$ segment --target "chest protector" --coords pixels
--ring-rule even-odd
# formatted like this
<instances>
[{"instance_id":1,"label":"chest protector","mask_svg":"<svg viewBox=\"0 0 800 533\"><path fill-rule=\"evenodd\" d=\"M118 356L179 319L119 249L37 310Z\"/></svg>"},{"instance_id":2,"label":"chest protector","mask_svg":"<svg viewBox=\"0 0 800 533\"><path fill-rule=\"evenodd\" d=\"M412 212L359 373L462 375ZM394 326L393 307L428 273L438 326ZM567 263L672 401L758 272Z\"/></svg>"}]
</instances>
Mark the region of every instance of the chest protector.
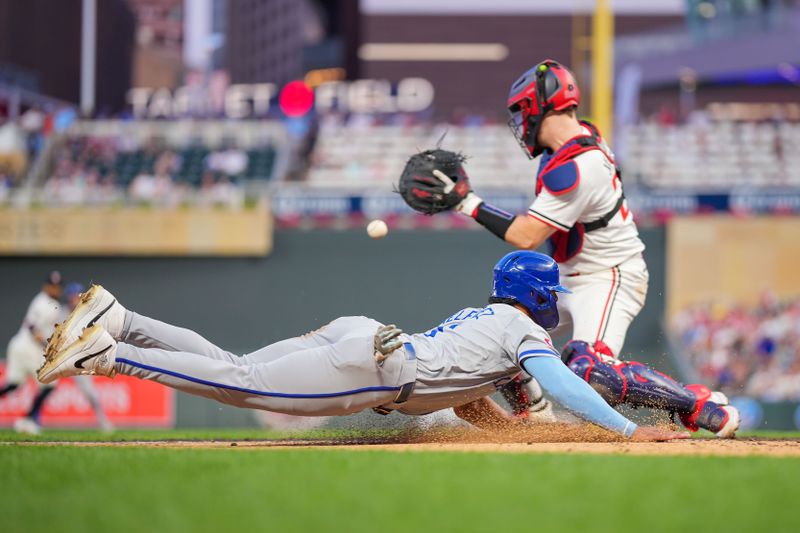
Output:
<instances>
[{"instance_id":1,"label":"chest protector","mask_svg":"<svg viewBox=\"0 0 800 533\"><path fill-rule=\"evenodd\" d=\"M576 137L567 142L557 151L551 154L545 153L542 157L536 182L536 196L545 188L552 194L557 195L565 194L577 188L579 181L579 174L577 163L573 160L578 156L591 150L600 150L615 169L615 178L619 178L621 184L621 172L614 160L605 147L597 129L587 121L580 122L591 131L591 135ZM585 234L608 226L610 221L622 207L625 197L623 192L613 208L597 220L586 222L577 222L567 231L556 231L548 240L549 254L559 263L565 262L576 256L582 249ZM615 186L613 179L609 186Z\"/></svg>"}]
</instances>

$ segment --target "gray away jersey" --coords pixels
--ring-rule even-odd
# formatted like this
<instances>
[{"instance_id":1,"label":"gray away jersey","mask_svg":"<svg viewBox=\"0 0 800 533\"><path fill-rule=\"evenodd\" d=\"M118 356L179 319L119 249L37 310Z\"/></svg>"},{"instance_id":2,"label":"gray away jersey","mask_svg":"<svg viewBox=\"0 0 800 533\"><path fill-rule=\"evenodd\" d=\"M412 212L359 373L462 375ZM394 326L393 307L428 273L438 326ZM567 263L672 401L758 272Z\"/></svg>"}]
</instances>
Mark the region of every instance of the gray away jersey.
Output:
<instances>
[{"instance_id":1,"label":"gray away jersey","mask_svg":"<svg viewBox=\"0 0 800 533\"><path fill-rule=\"evenodd\" d=\"M409 400L400 407L399 411L408 414L422 414L453 406L462 405L491 394L521 371L521 362L530 357L559 357L547 332L521 311L508 304L492 304L484 308L466 308L445 320L442 324L424 333L407 336L406 340L414 344L417 360L417 378L415 388Z\"/></svg>"}]
</instances>

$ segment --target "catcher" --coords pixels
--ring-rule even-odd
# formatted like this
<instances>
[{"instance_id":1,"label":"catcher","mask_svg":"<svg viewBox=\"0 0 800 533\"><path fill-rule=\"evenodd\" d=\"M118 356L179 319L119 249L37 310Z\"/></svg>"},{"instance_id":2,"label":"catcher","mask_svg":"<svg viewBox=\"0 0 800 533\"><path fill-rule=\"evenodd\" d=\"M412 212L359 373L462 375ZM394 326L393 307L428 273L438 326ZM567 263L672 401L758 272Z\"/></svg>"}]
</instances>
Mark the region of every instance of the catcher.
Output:
<instances>
[{"instance_id":1,"label":"catcher","mask_svg":"<svg viewBox=\"0 0 800 533\"><path fill-rule=\"evenodd\" d=\"M561 321L553 336L572 331L572 339L562 349L562 359L577 375L592 385L611 406L624 404L665 410L678 416L689 430L704 428L721 437L733 437L741 418L722 393L713 392L703 385L685 385L641 363L619 359L629 324L644 306L649 274L642 254L644 247L624 196L620 174L613 155L597 128L588 122L577 120L576 111L581 95L571 72L554 60L546 60L524 73L512 86L507 102L511 131L529 158L540 157L535 187L536 197L526 215L516 216L484 202L472 189L463 166L464 155L438 149L425 151L409 158L397 189L411 208L429 215L452 209L472 218L496 236L521 249L534 250L547 242L550 255L559 263L562 285L571 291L557 301ZM544 409L540 387L533 381L527 387L517 380L502 391L517 414L524 416L532 409Z\"/></svg>"}]
</instances>

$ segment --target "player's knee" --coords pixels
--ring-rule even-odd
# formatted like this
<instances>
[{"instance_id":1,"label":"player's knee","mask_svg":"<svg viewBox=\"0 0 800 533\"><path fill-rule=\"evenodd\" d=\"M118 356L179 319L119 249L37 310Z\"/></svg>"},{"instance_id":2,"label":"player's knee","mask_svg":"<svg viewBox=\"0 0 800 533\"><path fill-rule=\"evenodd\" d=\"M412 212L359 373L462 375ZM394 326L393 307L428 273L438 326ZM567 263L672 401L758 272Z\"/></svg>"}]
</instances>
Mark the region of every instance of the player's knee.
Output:
<instances>
[{"instance_id":1,"label":"player's knee","mask_svg":"<svg viewBox=\"0 0 800 533\"><path fill-rule=\"evenodd\" d=\"M616 359L616 355L614 351L605 342L601 340L597 340L593 345L594 351L598 354L606 356L611 358Z\"/></svg>"}]
</instances>

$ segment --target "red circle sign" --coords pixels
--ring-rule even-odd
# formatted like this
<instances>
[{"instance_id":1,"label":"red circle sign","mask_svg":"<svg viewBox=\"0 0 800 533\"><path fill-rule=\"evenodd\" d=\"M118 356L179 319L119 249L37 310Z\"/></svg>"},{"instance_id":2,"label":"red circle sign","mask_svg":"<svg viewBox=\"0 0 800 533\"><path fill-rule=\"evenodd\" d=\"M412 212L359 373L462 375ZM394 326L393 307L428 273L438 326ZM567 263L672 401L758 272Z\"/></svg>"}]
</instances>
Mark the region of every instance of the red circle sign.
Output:
<instances>
[{"instance_id":1,"label":"red circle sign","mask_svg":"<svg viewBox=\"0 0 800 533\"><path fill-rule=\"evenodd\" d=\"M283 113L289 117L298 117L304 115L310 111L313 105L314 98L314 94L311 88L306 85L303 81L297 80L287 83L283 88L279 97L279 105Z\"/></svg>"}]
</instances>

